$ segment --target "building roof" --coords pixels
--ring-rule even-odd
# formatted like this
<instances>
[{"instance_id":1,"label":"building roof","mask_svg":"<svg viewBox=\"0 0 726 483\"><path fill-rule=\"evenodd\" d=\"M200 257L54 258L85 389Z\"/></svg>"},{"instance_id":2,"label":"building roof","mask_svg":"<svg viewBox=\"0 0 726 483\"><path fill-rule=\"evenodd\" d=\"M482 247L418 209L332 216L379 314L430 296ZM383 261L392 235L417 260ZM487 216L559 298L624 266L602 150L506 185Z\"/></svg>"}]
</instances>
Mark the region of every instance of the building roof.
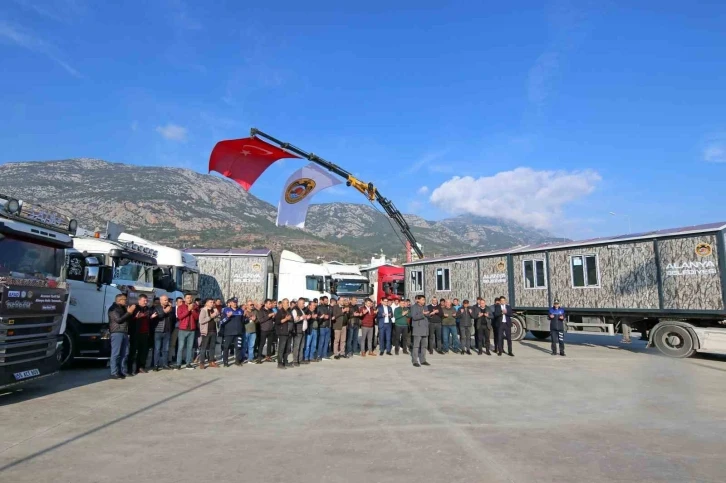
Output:
<instances>
[{"instance_id":1,"label":"building roof","mask_svg":"<svg viewBox=\"0 0 726 483\"><path fill-rule=\"evenodd\" d=\"M515 247L505 250L499 250L427 259L427 258L404 264L404 266L412 266L438 262L453 261L501 255L527 253L595 245L604 245L614 243L632 242L640 240L662 238L702 233L711 233L726 230L726 221L706 224L666 229L638 233L596 238L578 241L568 241Z\"/></svg>"},{"instance_id":2,"label":"building roof","mask_svg":"<svg viewBox=\"0 0 726 483\"><path fill-rule=\"evenodd\" d=\"M242 249L220 248L189 248L182 250L185 252L197 256L238 256L261 257L265 257L271 255L271 250L265 248L255 249Z\"/></svg>"}]
</instances>

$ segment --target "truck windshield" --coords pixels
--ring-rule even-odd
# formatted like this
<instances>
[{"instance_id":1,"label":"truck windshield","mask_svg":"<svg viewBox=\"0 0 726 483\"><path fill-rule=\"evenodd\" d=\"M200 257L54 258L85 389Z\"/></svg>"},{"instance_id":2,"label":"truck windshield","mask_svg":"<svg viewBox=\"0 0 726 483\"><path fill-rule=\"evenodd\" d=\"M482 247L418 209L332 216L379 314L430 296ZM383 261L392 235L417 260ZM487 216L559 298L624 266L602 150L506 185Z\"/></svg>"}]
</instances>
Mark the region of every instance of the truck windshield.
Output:
<instances>
[{"instance_id":1,"label":"truck windshield","mask_svg":"<svg viewBox=\"0 0 726 483\"><path fill-rule=\"evenodd\" d=\"M334 285L336 289L336 294L347 295L369 295L369 282L366 280L335 280Z\"/></svg>"},{"instance_id":2,"label":"truck windshield","mask_svg":"<svg viewBox=\"0 0 726 483\"><path fill-rule=\"evenodd\" d=\"M141 285L153 286L153 267L144 266L133 262L124 260L115 267L114 279L136 282Z\"/></svg>"},{"instance_id":3,"label":"truck windshield","mask_svg":"<svg viewBox=\"0 0 726 483\"><path fill-rule=\"evenodd\" d=\"M30 241L0 234L0 275L11 276L18 278L33 278L57 280L60 276L64 258L64 250Z\"/></svg>"},{"instance_id":4,"label":"truck windshield","mask_svg":"<svg viewBox=\"0 0 726 483\"><path fill-rule=\"evenodd\" d=\"M198 278L199 274L196 272L185 270L180 270L181 280L180 284L182 292L196 292L198 289Z\"/></svg>"}]
</instances>

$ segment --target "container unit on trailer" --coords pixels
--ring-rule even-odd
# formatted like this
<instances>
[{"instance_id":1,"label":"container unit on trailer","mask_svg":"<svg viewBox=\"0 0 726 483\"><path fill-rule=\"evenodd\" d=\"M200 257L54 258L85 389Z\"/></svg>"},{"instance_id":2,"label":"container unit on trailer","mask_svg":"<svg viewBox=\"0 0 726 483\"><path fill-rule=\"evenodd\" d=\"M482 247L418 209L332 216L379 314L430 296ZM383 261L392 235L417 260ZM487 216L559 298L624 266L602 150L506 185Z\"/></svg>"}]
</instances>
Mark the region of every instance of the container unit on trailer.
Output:
<instances>
[{"instance_id":1,"label":"container unit on trailer","mask_svg":"<svg viewBox=\"0 0 726 483\"><path fill-rule=\"evenodd\" d=\"M387 297L390 300L400 300L404 297L405 291L405 272L402 266L388 264L384 264L373 267L366 267L361 269L361 273L368 278L371 285L376 304L380 304L383 297Z\"/></svg>"},{"instance_id":2,"label":"container unit on trailer","mask_svg":"<svg viewBox=\"0 0 726 483\"><path fill-rule=\"evenodd\" d=\"M648 332L649 343L668 356L687 357L696 352L726 353L726 257L724 253L726 222L582 241L516 248L500 255L482 254L466 257L455 257L448 261L428 261L434 271L449 265L452 280L466 278L464 264L478 263L481 288L478 292L485 296L486 280L499 280L500 288L507 287L500 295L508 295L510 303L519 313L517 322L536 336L544 338L548 336L549 324L546 313L553 300L558 299L569 314L568 328L578 330L588 329L606 333L617 332L625 322L635 329ZM406 267L407 273L420 271L420 262ZM423 275L426 282L428 271L424 268Z\"/></svg>"},{"instance_id":3,"label":"container unit on trailer","mask_svg":"<svg viewBox=\"0 0 726 483\"><path fill-rule=\"evenodd\" d=\"M223 300L233 297L237 297L241 300L261 300L274 297L275 290L274 261L270 250L266 249L189 248L182 251L187 255L191 255L195 257L199 272L199 298L219 298Z\"/></svg>"},{"instance_id":4,"label":"container unit on trailer","mask_svg":"<svg viewBox=\"0 0 726 483\"><path fill-rule=\"evenodd\" d=\"M172 300L190 293L195 299L199 292L199 271L196 259L193 255L171 247L164 246L124 232L119 235L119 241L134 243L140 246L154 250L156 254L157 265L153 272L153 285L156 298L165 295Z\"/></svg>"},{"instance_id":5,"label":"container unit on trailer","mask_svg":"<svg viewBox=\"0 0 726 483\"><path fill-rule=\"evenodd\" d=\"M68 306L69 291L65 276L65 249L72 246L71 234L76 232L77 222L59 214L5 195L0 195L0 389L57 373L60 367L61 346Z\"/></svg>"},{"instance_id":6,"label":"container unit on trailer","mask_svg":"<svg viewBox=\"0 0 726 483\"><path fill-rule=\"evenodd\" d=\"M127 296L129 305L136 303L140 294L144 294L152 300L154 295L153 280L153 270L157 266L156 251L131 242L120 242L110 230L103 234L99 232L90 233L82 229L81 236L73 237L73 247L67 254L69 266L68 281L72 291L67 326L63 341L63 365L69 365L76 359L103 360L110 358L110 336L108 328L108 310L115 300L116 295L123 293ZM98 267L98 277L94 280L90 280L83 274L94 267Z\"/></svg>"}]
</instances>

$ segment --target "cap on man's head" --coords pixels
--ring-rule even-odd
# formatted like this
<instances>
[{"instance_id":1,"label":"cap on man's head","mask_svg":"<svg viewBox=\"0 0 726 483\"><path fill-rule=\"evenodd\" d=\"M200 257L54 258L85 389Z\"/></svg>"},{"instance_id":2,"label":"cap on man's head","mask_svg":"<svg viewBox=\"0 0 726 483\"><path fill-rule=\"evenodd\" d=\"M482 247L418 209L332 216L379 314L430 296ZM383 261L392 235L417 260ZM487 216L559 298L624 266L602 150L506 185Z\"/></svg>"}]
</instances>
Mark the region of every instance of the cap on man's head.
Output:
<instances>
[{"instance_id":1,"label":"cap on man's head","mask_svg":"<svg viewBox=\"0 0 726 483\"><path fill-rule=\"evenodd\" d=\"M233 302L237 303L238 301L239 300L235 297L233 297L229 299L228 298L227 303L231 303Z\"/></svg>"},{"instance_id":2,"label":"cap on man's head","mask_svg":"<svg viewBox=\"0 0 726 483\"><path fill-rule=\"evenodd\" d=\"M559 300L555 299L557 300L554 300L553 305L560 305L560 304Z\"/></svg>"}]
</instances>

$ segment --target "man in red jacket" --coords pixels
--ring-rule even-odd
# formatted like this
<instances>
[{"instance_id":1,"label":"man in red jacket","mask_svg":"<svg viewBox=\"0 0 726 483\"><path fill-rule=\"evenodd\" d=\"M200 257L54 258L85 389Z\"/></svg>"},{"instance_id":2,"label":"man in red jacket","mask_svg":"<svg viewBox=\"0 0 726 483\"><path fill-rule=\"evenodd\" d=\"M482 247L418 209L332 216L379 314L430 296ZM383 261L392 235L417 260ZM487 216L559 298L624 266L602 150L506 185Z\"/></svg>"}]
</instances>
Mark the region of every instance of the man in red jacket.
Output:
<instances>
[{"instance_id":1,"label":"man in red jacket","mask_svg":"<svg viewBox=\"0 0 726 483\"><path fill-rule=\"evenodd\" d=\"M182 363L182 355L186 347L186 355L185 360L187 369L195 369L191 363L193 358L193 344L199 318L199 311L195 304L191 295L185 295L184 303L177 307L177 316L179 332L178 332L177 355L176 368L180 370Z\"/></svg>"},{"instance_id":2,"label":"man in red jacket","mask_svg":"<svg viewBox=\"0 0 726 483\"><path fill-rule=\"evenodd\" d=\"M373 301L369 298L365 298L365 306L359 309L359 313L361 314L361 329L362 333L361 352L361 356L366 357L366 348L369 356L375 356L373 344L374 327L376 322L376 317L377 313L375 308L373 306Z\"/></svg>"}]
</instances>

